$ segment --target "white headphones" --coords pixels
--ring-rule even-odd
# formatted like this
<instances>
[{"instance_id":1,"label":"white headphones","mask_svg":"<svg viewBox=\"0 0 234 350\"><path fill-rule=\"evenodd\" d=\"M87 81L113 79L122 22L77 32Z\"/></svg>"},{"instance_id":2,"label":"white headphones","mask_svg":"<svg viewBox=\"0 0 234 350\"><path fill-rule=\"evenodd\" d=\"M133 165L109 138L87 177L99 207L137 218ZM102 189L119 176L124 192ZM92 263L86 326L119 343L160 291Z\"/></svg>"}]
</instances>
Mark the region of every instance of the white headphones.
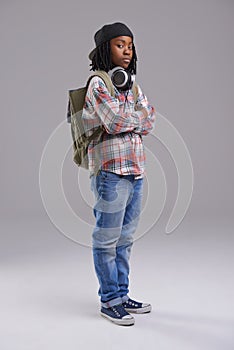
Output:
<instances>
[{"instance_id":1,"label":"white headphones","mask_svg":"<svg viewBox=\"0 0 234 350\"><path fill-rule=\"evenodd\" d=\"M116 86L117 89L124 91L131 89L132 86L134 81L135 81L135 75L133 75L127 71L123 68L119 66L117 66L108 72L114 86Z\"/></svg>"}]
</instances>

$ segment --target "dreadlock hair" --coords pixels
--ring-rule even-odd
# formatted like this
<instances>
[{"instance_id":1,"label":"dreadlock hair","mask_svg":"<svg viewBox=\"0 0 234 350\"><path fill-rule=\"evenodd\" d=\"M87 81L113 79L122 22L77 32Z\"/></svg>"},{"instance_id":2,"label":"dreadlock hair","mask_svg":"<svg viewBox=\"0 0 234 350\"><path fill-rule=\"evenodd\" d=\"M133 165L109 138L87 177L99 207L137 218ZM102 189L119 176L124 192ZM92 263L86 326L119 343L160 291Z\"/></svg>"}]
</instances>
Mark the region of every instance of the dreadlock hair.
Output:
<instances>
[{"instance_id":1,"label":"dreadlock hair","mask_svg":"<svg viewBox=\"0 0 234 350\"><path fill-rule=\"evenodd\" d=\"M108 41L103 43L103 44L96 48L96 51L92 59L92 63L89 65L91 66L90 70L103 70L107 72L113 68L111 60L111 54L110 41ZM130 63L127 69L128 72L135 75L137 70L136 68L137 62L137 57L136 50L134 44L133 45L133 55Z\"/></svg>"}]
</instances>

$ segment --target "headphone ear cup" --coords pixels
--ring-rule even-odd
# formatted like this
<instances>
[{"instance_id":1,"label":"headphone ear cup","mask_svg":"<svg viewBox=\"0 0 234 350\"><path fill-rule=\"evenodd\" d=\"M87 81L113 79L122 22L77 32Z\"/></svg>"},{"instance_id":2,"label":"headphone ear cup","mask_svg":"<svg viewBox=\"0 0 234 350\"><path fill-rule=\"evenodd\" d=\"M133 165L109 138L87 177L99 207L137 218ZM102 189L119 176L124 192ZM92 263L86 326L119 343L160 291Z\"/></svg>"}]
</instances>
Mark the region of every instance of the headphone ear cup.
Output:
<instances>
[{"instance_id":1,"label":"headphone ear cup","mask_svg":"<svg viewBox=\"0 0 234 350\"><path fill-rule=\"evenodd\" d=\"M117 89L125 91L131 89L134 79L132 75L123 68L121 67L115 67L115 68L108 72L108 73L111 78L113 85L117 87Z\"/></svg>"}]
</instances>

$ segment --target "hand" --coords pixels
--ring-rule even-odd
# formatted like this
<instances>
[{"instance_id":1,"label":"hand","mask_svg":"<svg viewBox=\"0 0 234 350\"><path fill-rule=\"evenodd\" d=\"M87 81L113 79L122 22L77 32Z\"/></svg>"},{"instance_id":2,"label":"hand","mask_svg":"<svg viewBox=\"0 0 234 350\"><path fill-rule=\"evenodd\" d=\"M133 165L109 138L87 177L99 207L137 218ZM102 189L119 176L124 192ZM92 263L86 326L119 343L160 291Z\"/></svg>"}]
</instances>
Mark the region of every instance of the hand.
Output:
<instances>
[{"instance_id":1,"label":"hand","mask_svg":"<svg viewBox=\"0 0 234 350\"><path fill-rule=\"evenodd\" d=\"M141 111L143 113L143 117L146 118L148 117L149 113L148 109L145 107L141 106L137 106L136 109L137 111Z\"/></svg>"}]
</instances>

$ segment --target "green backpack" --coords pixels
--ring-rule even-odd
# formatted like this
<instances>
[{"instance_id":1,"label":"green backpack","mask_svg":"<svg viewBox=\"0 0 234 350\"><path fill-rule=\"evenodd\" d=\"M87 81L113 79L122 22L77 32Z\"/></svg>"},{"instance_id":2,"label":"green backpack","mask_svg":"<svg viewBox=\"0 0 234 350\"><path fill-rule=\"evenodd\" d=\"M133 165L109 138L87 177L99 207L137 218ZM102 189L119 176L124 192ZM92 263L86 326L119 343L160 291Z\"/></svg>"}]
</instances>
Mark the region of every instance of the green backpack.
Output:
<instances>
[{"instance_id":1,"label":"green backpack","mask_svg":"<svg viewBox=\"0 0 234 350\"><path fill-rule=\"evenodd\" d=\"M94 72L89 78L87 82L85 87L80 88L68 91L68 101L67 118L67 122L71 124L71 131L73 143L73 160L77 165L82 167L88 170L88 146L91 141L95 139L98 143L101 141L102 135L104 131L104 127L101 125L89 136L86 135L83 123L82 116L83 109L85 101L85 98L89 84L92 78L96 76L100 77L104 82L111 96L115 97L115 91L114 86L108 74L105 71L99 70ZM132 88L135 104L137 99L137 86L135 81Z\"/></svg>"}]
</instances>

